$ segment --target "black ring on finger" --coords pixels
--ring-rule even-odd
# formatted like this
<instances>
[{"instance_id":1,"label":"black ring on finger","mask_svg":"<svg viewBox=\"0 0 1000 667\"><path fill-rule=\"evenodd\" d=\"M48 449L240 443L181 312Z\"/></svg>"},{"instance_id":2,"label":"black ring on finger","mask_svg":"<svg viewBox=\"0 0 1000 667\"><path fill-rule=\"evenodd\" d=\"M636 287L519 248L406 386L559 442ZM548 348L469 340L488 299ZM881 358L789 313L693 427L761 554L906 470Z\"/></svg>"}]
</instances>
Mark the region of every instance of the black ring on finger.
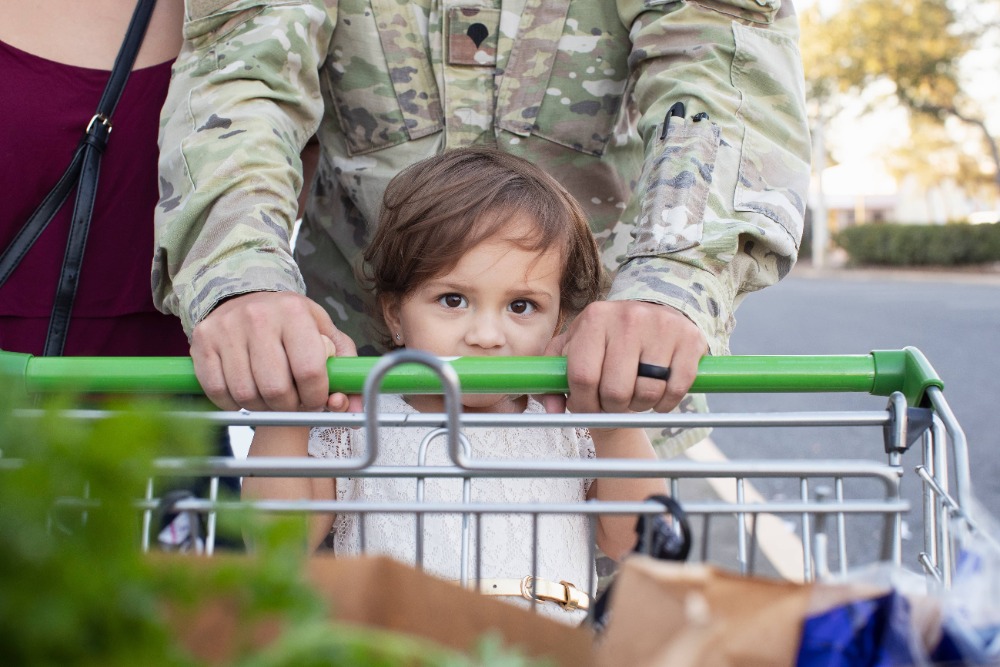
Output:
<instances>
[{"instance_id":1,"label":"black ring on finger","mask_svg":"<svg viewBox=\"0 0 1000 667\"><path fill-rule=\"evenodd\" d=\"M665 382L670 378L671 369L667 367L639 362L638 365L638 376L662 380Z\"/></svg>"}]
</instances>

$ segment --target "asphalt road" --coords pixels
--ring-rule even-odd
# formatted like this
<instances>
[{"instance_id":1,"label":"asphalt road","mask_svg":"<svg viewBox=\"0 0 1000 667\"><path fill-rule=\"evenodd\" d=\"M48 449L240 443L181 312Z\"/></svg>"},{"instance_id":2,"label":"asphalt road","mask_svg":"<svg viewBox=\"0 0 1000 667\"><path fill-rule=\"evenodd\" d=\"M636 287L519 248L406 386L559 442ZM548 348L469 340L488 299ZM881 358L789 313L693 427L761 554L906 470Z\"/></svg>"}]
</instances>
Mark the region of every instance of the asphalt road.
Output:
<instances>
[{"instance_id":1,"label":"asphalt road","mask_svg":"<svg viewBox=\"0 0 1000 667\"><path fill-rule=\"evenodd\" d=\"M733 354L863 354L873 350L916 346L925 354L945 383L945 394L969 440L973 494L993 516L1000 517L1000 427L1000 358L996 352L1000 341L1000 275L864 272L843 270L819 272L799 269L779 285L748 297L737 313L738 321L731 344ZM880 435L869 430L828 428L818 429L716 429L713 439L728 458L881 458ZM884 409L885 398L846 394L765 395L761 396L717 395L709 397L713 412L775 411L825 409L844 410ZM765 496L797 496L799 488L791 483L761 481L758 487ZM918 479L904 476L903 492L919 512ZM851 533L860 538L852 552L862 551L872 525L862 522ZM919 454L911 450L909 462L918 463ZM920 529L916 520L908 522L916 534Z\"/></svg>"}]
</instances>

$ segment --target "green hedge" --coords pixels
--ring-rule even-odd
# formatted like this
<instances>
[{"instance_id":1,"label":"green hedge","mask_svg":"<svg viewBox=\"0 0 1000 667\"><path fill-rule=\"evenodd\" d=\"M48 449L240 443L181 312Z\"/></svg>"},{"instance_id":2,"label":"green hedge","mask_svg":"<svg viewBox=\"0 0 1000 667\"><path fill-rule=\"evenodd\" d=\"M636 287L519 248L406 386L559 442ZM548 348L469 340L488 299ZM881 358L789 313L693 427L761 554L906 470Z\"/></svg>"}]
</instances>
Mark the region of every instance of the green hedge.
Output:
<instances>
[{"instance_id":1,"label":"green hedge","mask_svg":"<svg viewBox=\"0 0 1000 667\"><path fill-rule=\"evenodd\" d=\"M984 264L1000 262L1000 223L975 225L960 223L941 225L921 225L882 223L854 226L835 234L834 241L848 253L851 265L888 266L958 266Z\"/></svg>"}]
</instances>

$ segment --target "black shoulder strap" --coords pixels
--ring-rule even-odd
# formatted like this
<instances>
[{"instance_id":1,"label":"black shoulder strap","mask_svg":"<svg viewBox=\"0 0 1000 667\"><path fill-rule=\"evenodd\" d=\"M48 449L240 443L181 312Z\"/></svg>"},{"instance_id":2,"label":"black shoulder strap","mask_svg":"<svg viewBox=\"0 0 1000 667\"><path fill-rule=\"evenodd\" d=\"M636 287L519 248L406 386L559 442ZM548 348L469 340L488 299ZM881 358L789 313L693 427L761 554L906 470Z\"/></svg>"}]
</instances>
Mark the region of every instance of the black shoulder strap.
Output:
<instances>
[{"instance_id":1,"label":"black shoulder strap","mask_svg":"<svg viewBox=\"0 0 1000 667\"><path fill-rule=\"evenodd\" d=\"M95 114L89 123L68 167L57 183L15 236L11 244L0 256L0 286L3 285L64 203L73 187L77 185L77 194L73 210L68 240L43 354L47 356L59 356L63 351L84 252L97 187L101 158L112 128L111 117L121 96L142 42L155 4L155 0L138 0L123 42L118 53L107 85L104 90Z\"/></svg>"}]
</instances>

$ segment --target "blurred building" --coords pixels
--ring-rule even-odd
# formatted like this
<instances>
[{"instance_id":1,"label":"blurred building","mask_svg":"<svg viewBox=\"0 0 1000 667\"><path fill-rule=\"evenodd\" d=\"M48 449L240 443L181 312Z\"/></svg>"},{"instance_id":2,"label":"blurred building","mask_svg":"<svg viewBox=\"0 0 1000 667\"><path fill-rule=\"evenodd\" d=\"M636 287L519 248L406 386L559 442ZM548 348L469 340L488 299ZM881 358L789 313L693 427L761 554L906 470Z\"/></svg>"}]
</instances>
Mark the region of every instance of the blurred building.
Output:
<instances>
[{"instance_id":1,"label":"blurred building","mask_svg":"<svg viewBox=\"0 0 1000 667\"><path fill-rule=\"evenodd\" d=\"M983 212L997 207L994 203L974 199L950 178L927 188L915 176L899 181L890 174L878 160L865 160L838 164L823 170L821 192L815 178L810 195L809 208L814 212L821 211L825 202L827 228L831 234L855 224L886 222L914 224L944 224L949 222L970 220L970 214L975 222L984 217Z\"/></svg>"}]
</instances>

